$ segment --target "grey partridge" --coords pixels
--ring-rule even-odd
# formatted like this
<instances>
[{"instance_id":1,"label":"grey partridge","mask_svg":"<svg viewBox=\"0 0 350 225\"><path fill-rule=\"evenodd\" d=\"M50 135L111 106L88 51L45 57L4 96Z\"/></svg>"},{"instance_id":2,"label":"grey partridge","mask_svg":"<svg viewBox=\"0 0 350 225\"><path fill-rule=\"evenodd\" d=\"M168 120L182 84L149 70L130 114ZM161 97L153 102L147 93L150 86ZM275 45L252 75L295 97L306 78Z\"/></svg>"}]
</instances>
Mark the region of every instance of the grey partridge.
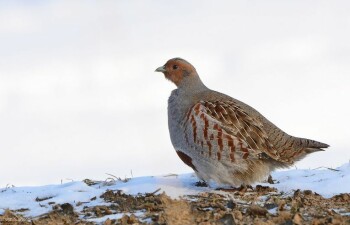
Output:
<instances>
[{"instance_id":1,"label":"grey partridge","mask_svg":"<svg viewBox=\"0 0 350 225\"><path fill-rule=\"evenodd\" d=\"M161 72L178 87L171 92L168 102L168 124L172 143L178 155L182 161L192 168L200 179L207 182L213 180L219 184L238 185L245 185L264 180L274 169L289 167L295 162L303 158L310 153L321 151L330 145L308 139L295 137L287 134L272 123L252 107L242 102L224 94L211 90L204 85L195 69L189 62L180 58L174 58L167 61L165 65L157 68L155 72Z\"/></svg>"}]
</instances>

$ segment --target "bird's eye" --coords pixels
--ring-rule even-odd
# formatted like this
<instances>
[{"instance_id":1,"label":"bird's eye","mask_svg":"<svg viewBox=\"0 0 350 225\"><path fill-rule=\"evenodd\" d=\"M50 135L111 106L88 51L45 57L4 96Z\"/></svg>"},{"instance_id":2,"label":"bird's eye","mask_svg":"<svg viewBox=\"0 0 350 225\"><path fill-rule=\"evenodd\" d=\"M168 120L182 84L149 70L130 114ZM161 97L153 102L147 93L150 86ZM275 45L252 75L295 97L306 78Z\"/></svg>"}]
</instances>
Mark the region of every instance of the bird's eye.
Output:
<instances>
[{"instance_id":1,"label":"bird's eye","mask_svg":"<svg viewBox=\"0 0 350 225\"><path fill-rule=\"evenodd\" d=\"M173 65L173 69L175 70L179 68L178 67L177 65Z\"/></svg>"}]
</instances>

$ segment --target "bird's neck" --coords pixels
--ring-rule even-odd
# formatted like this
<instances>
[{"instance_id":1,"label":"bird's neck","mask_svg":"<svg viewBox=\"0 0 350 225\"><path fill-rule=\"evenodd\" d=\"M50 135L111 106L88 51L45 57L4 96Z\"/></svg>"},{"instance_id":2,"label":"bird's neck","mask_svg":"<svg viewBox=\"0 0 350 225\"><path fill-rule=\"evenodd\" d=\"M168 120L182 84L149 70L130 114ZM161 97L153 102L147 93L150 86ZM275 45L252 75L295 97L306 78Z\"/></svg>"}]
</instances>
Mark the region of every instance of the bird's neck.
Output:
<instances>
[{"instance_id":1,"label":"bird's neck","mask_svg":"<svg viewBox=\"0 0 350 225\"><path fill-rule=\"evenodd\" d=\"M202 92L203 91L208 90L208 89L201 80L199 76L196 74L191 74L191 75L184 78L183 79L178 86L179 91L184 92L189 94L194 93Z\"/></svg>"}]
</instances>

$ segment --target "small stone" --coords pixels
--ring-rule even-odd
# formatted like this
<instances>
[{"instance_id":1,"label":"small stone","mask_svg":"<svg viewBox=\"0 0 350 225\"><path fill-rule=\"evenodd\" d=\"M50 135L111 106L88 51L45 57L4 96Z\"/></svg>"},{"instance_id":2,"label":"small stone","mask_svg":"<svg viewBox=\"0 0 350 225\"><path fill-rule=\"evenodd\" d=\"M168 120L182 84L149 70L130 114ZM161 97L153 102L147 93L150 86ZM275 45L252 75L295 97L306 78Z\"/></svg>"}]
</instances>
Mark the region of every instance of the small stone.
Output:
<instances>
[{"instance_id":1,"label":"small stone","mask_svg":"<svg viewBox=\"0 0 350 225\"><path fill-rule=\"evenodd\" d=\"M253 215L262 216L266 216L266 215L268 212L266 208L261 207L257 205L251 205L248 211L249 213L249 214Z\"/></svg>"},{"instance_id":2,"label":"small stone","mask_svg":"<svg viewBox=\"0 0 350 225\"><path fill-rule=\"evenodd\" d=\"M277 207L278 207L278 205L274 203L265 203L264 206L267 210L273 209Z\"/></svg>"},{"instance_id":3,"label":"small stone","mask_svg":"<svg viewBox=\"0 0 350 225\"><path fill-rule=\"evenodd\" d=\"M300 189L298 189L294 192L293 197L295 198L299 196L300 196Z\"/></svg>"},{"instance_id":4,"label":"small stone","mask_svg":"<svg viewBox=\"0 0 350 225\"><path fill-rule=\"evenodd\" d=\"M109 218L102 224L105 225L111 225L112 223L112 222Z\"/></svg>"},{"instance_id":5,"label":"small stone","mask_svg":"<svg viewBox=\"0 0 350 225\"><path fill-rule=\"evenodd\" d=\"M127 222L130 224L134 224L138 222L138 221L137 217L133 214L131 214Z\"/></svg>"},{"instance_id":6,"label":"small stone","mask_svg":"<svg viewBox=\"0 0 350 225\"><path fill-rule=\"evenodd\" d=\"M282 200L280 201L279 201L278 205L278 209L279 211L283 211L286 204L287 203L283 200Z\"/></svg>"},{"instance_id":7,"label":"small stone","mask_svg":"<svg viewBox=\"0 0 350 225\"><path fill-rule=\"evenodd\" d=\"M233 200L229 200L227 204L227 208L234 209L236 207L236 203L233 202Z\"/></svg>"},{"instance_id":8,"label":"small stone","mask_svg":"<svg viewBox=\"0 0 350 225\"><path fill-rule=\"evenodd\" d=\"M293 223L297 225L302 225L303 221L303 220L299 213L298 213L294 215L293 219Z\"/></svg>"},{"instance_id":9,"label":"small stone","mask_svg":"<svg viewBox=\"0 0 350 225\"><path fill-rule=\"evenodd\" d=\"M129 216L128 215L124 215L120 220L120 223L123 225L127 225L128 224Z\"/></svg>"},{"instance_id":10,"label":"small stone","mask_svg":"<svg viewBox=\"0 0 350 225\"><path fill-rule=\"evenodd\" d=\"M280 225L293 225L293 221L291 220L287 220L282 224Z\"/></svg>"},{"instance_id":11,"label":"small stone","mask_svg":"<svg viewBox=\"0 0 350 225\"><path fill-rule=\"evenodd\" d=\"M310 190L304 190L304 195L311 195L313 192Z\"/></svg>"},{"instance_id":12,"label":"small stone","mask_svg":"<svg viewBox=\"0 0 350 225\"><path fill-rule=\"evenodd\" d=\"M236 224L232 215L233 214L226 214L220 219L218 224L223 225L234 225Z\"/></svg>"},{"instance_id":13,"label":"small stone","mask_svg":"<svg viewBox=\"0 0 350 225\"><path fill-rule=\"evenodd\" d=\"M60 205L63 213L68 215L72 215L74 214L74 210L73 206L69 203L65 203Z\"/></svg>"},{"instance_id":14,"label":"small stone","mask_svg":"<svg viewBox=\"0 0 350 225\"><path fill-rule=\"evenodd\" d=\"M237 210L233 212L234 218L240 221L243 219L243 216L241 212Z\"/></svg>"}]
</instances>

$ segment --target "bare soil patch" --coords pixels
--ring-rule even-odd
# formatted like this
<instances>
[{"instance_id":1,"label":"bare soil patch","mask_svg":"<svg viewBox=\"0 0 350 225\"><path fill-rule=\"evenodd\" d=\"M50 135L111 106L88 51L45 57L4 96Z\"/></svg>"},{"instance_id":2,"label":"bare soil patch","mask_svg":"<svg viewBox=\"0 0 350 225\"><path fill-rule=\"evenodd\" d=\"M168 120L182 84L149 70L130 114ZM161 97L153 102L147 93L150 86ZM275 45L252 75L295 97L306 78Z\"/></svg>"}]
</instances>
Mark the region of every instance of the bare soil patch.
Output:
<instances>
[{"instance_id":1,"label":"bare soil patch","mask_svg":"<svg viewBox=\"0 0 350 225\"><path fill-rule=\"evenodd\" d=\"M99 196L105 200L106 204L92 207L85 207L81 213L77 213L74 205L67 203L59 205L55 203L51 212L38 218L26 218L21 215L21 211L6 211L4 215L0 215L0 224L8 225L59 224L97 224L88 220L92 218L104 218L101 223L106 225L119 224L125 225L130 224L158 224L180 225L193 224L206 225L215 224L222 225L247 224L268 225L273 224L290 225L294 224L298 225L307 224L315 225L328 224L350 224L350 193L338 194L330 198L325 198L318 194L309 190L297 190L292 193L283 193L274 188L259 185L255 187L250 186L231 189L224 189L192 195L185 196L180 199L172 199L164 193L158 194L158 192L142 194L134 196L126 194L119 190L109 190ZM119 219L109 219L105 216L120 214Z\"/></svg>"}]
</instances>

